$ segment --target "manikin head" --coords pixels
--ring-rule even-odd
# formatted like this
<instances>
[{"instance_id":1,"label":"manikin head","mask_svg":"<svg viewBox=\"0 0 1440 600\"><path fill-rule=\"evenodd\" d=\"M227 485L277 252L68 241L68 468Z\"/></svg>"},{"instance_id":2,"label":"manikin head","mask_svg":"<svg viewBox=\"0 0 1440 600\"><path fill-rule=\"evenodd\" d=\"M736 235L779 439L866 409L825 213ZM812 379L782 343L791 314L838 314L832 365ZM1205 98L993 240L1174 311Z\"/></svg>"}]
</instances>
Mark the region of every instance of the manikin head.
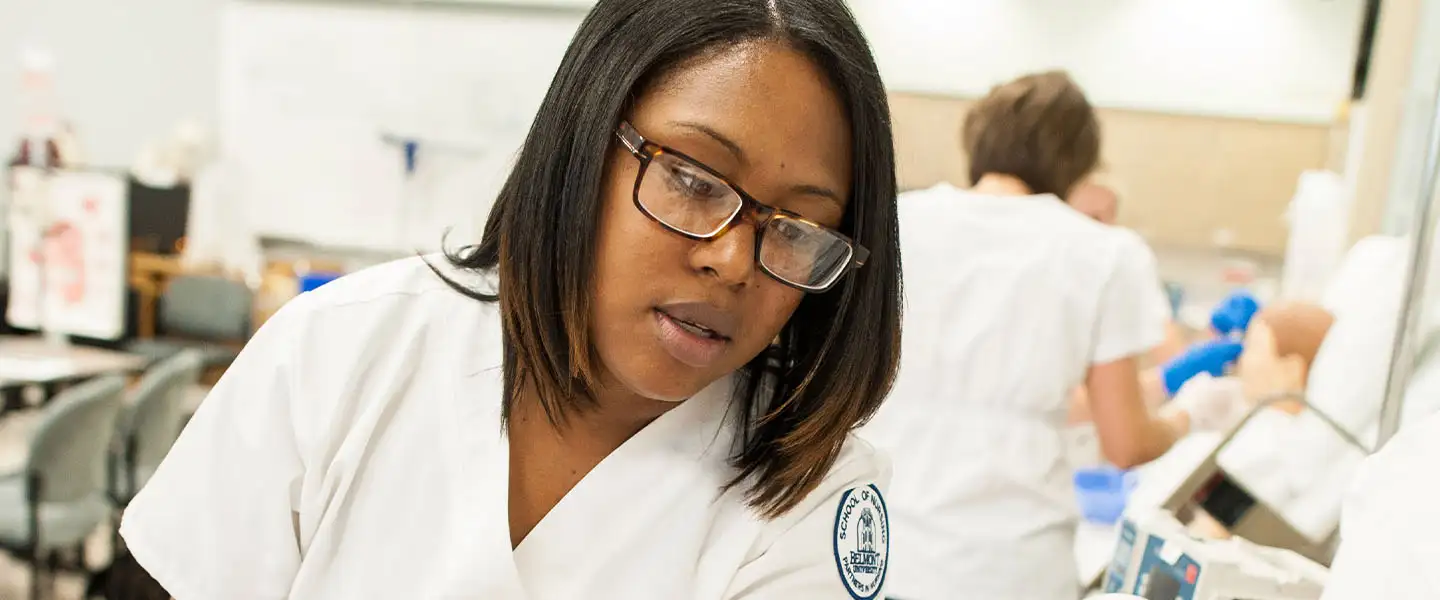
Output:
<instances>
[{"instance_id":1,"label":"manikin head","mask_svg":"<svg viewBox=\"0 0 1440 600\"><path fill-rule=\"evenodd\" d=\"M1311 366L1334 320L1333 315L1317 305L1300 302L1288 302L1273 305L1260 311L1250 325L1237 369L1242 380L1247 398L1253 401L1260 401L1272 395L1289 391L1298 392L1304 390ZM1276 406L1293 414L1303 408L1299 403L1287 402Z\"/></svg>"}]
</instances>

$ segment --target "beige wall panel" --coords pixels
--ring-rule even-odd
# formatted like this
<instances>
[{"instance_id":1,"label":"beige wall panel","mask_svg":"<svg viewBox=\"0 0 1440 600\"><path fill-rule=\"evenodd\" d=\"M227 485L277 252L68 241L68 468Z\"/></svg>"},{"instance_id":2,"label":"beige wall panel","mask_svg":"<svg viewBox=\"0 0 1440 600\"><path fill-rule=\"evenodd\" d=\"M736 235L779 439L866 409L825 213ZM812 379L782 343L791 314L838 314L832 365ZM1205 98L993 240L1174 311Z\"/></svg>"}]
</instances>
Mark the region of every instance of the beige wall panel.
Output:
<instances>
[{"instance_id":1,"label":"beige wall panel","mask_svg":"<svg viewBox=\"0 0 1440 600\"><path fill-rule=\"evenodd\" d=\"M1142 232L1156 245L1210 248L1220 231L1227 231L1233 248L1275 255L1282 254L1286 238L1283 215L1302 170L1324 168L1330 159L1332 128L1326 124L1291 124L1242 119L1106 109L1100 111L1104 136L1104 163L1125 183L1127 194L1121 209L1121 222ZM963 186L967 181L965 157L959 146L959 129L969 100L912 94L891 95L901 189L924 188L944 180Z\"/></svg>"}]
</instances>

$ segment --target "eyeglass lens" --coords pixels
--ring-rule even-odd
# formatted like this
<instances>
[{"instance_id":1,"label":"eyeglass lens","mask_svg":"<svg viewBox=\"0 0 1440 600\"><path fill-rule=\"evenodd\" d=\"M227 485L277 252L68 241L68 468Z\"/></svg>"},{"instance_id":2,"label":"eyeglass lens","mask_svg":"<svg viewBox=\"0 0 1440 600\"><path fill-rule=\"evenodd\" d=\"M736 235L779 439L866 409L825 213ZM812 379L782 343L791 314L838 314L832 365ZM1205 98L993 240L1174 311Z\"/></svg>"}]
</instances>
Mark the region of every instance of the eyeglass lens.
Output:
<instances>
[{"instance_id":1,"label":"eyeglass lens","mask_svg":"<svg viewBox=\"0 0 1440 600\"><path fill-rule=\"evenodd\" d=\"M711 238L723 230L743 208L744 200L730 185L682 157L662 151L653 156L637 189L637 199L642 208L667 226L694 237ZM762 235L758 261L773 276L795 286L813 289L823 288L832 283L848 265L853 249L845 240L826 229L781 213L768 221Z\"/></svg>"}]
</instances>

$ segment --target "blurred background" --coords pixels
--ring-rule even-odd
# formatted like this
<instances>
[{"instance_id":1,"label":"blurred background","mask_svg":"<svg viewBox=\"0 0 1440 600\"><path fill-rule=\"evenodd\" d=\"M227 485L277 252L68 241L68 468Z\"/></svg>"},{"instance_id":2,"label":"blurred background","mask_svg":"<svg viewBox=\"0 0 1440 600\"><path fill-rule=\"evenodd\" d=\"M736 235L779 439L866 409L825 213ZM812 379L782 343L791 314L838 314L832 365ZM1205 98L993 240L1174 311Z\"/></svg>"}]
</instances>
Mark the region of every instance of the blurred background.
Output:
<instances>
[{"instance_id":1,"label":"blurred background","mask_svg":"<svg viewBox=\"0 0 1440 600\"><path fill-rule=\"evenodd\" d=\"M0 421L17 465L46 400L74 382L107 373L140 374L181 348L201 353L204 370L184 386L191 408L237 347L284 301L348 271L422 251L473 241L567 44L591 2L584 0L0 0L0 155L12 166L0 194L6 329L0 339L0 382L12 413ZM968 182L958 133L968 105L996 84L1035 70L1066 69L1101 110L1105 182L1117 198L1118 224L1140 233L1155 250L1179 323L1203 331L1214 303L1239 286L1260 297L1320 300L1357 241L1377 238L1400 249L1387 264L1404 273L1404 301L1387 314L1385 391L1369 399L1400 398L1429 347L1426 283L1434 211L1436 89L1440 79L1440 2L1414 0L851 0L890 90L902 190Z\"/></svg>"},{"instance_id":2,"label":"blurred background","mask_svg":"<svg viewBox=\"0 0 1440 600\"><path fill-rule=\"evenodd\" d=\"M183 211L166 213L131 199L131 211L189 223L153 241L186 238L186 262L234 269L255 280L277 254L339 251L345 268L369 253L387 256L437 248L442 229L455 226L455 240L471 239L569 38L589 3L581 0L287 2L283 1L141 0L120 6L93 0L6 0L0 40L0 140L12 147L24 133L26 110L49 111L76 148L70 165L115 172L169 171L190 188ZM1265 1L854 0L851 4L874 48L892 97L902 189L917 189L942 181L966 184L958 130L969 100L1017 74L1052 68L1068 69L1103 112L1106 168L1123 187L1118 222L1141 233L1159 250L1169 278L1192 279L1217 266L1229 277L1276 277L1290 237L1288 209L1307 170L1336 175L1313 188L1346 193L1346 239L1406 230L1412 216L1432 84L1428 75L1440 55L1418 43L1427 24L1420 2L1380 4L1361 0ZM54 105L26 108L22 74L26 52L50 68Z\"/></svg>"}]
</instances>

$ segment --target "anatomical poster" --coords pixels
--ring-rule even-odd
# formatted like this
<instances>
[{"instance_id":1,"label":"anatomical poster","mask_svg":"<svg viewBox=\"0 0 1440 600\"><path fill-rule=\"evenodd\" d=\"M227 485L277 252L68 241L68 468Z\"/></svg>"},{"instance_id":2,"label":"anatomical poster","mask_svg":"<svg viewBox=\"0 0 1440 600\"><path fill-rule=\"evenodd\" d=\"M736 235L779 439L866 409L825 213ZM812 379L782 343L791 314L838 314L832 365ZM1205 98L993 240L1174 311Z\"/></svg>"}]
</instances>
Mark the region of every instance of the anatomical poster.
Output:
<instances>
[{"instance_id":1,"label":"anatomical poster","mask_svg":"<svg viewBox=\"0 0 1440 600\"><path fill-rule=\"evenodd\" d=\"M12 170L13 195L9 212L10 232L10 297L6 320L14 327L46 330L99 339L117 339L123 334L125 301L127 202L125 182L119 175L90 172L44 172L28 169Z\"/></svg>"}]
</instances>

